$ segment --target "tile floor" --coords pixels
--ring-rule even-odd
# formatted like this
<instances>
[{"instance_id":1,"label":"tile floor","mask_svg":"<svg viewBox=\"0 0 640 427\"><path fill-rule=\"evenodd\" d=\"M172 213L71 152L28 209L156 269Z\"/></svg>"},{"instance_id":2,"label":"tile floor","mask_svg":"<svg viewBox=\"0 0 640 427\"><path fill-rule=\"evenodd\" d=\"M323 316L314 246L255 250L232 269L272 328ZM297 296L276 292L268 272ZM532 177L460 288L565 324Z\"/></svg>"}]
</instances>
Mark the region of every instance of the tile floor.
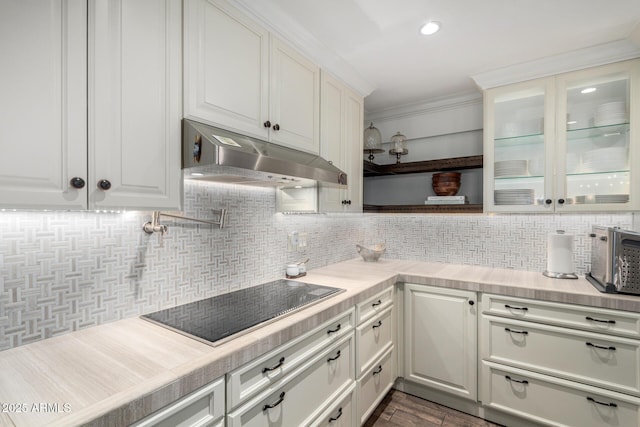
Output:
<instances>
[{"instance_id":1,"label":"tile floor","mask_svg":"<svg viewBox=\"0 0 640 427\"><path fill-rule=\"evenodd\" d=\"M428 427L436 426L445 427L500 427L499 425L452 409L396 390L392 389L385 397L365 424L364 427L411 427L415 426Z\"/></svg>"}]
</instances>

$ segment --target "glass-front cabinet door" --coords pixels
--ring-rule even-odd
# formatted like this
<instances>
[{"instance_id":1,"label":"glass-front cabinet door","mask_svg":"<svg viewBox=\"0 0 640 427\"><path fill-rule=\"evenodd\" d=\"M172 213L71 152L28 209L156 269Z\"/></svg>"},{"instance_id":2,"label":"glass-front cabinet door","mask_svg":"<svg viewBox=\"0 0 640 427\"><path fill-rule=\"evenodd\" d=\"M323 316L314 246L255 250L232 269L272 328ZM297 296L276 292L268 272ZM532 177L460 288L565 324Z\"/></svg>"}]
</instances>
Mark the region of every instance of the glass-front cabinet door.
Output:
<instances>
[{"instance_id":1,"label":"glass-front cabinet door","mask_svg":"<svg viewBox=\"0 0 640 427\"><path fill-rule=\"evenodd\" d=\"M522 83L490 89L485 92L484 155L484 206L486 212L539 212L640 210L640 142L637 128L640 114L640 60L631 60Z\"/></svg>"},{"instance_id":2,"label":"glass-front cabinet door","mask_svg":"<svg viewBox=\"0 0 640 427\"><path fill-rule=\"evenodd\" d=\"M484 101L485 115L490 120L485 120L484 135L484 198L485 210L494 212L539 211L545 210L545 201L552 192L552 159L550 149L553 144L553 121L546 118L553 114L553 79L542 79L498 88L486 92Z\"/></svg>"},{"instance_id":3,"label":"glass-front cabinet door","mask_svg":"<svg viewBox=\"0 0 640 427\"><path fill-rule=\"evenodd\" d=\"M638 161L632 161L638 158L637 120L633 120L640 100L637 86L639 61L627 61L620 63L563 75L557 77L557 120L558 150L564 159L556 165L556 210L605 210L609 211L638 209ZM635 173L631 165L636 167Z\"/></svg>"}]
</instances>

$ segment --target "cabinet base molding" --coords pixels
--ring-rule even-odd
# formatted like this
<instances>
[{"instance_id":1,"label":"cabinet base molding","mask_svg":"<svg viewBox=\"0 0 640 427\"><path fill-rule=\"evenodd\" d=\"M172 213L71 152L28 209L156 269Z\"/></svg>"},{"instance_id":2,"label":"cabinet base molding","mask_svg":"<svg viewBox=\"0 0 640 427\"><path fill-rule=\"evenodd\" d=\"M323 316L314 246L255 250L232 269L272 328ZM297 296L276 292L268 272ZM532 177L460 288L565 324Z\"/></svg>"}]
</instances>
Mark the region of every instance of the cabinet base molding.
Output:
<instances>
[{"instance_id":1,"label":"cabinet base molding","mask_svg":"<svg viewBox=\"0 0 640 427\"><path fill-rule=\"evenodd\" d=\"M482 418L488 421L510 427L537 427L542 425L533 422L482 406L481 402L474 402L436 390L430 388L404 379L400 377L396 379L392 388L403 392L456 410L471 415Z\"/></svg>"}]
</instances>

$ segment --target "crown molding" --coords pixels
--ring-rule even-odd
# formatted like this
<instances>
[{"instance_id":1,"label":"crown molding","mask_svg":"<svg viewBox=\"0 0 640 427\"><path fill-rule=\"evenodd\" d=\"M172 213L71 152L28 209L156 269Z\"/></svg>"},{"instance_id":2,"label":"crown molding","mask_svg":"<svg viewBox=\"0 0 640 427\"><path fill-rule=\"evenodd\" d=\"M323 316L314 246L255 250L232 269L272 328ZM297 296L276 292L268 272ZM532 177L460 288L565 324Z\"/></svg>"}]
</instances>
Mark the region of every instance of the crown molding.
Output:
<instances>
[{"instance_id":1,"label":"crown molding","mask_svg":"<svg viewBox=\"0 0 640 427\"><path fill-rule=\"evenodd\" d=\"M482 105L483 99L482 93L475 91L445 97L435 98L425 102L415 103L372 111L365 111L365 122L374 121L381 122L423 115L441 111L451 110L473 105Z\"/></svg>"},{"instance_id":2,"label":"crown molding","mask_svg":"<svg viewBox=\"0 0 640 427\"><path fill-rule=\"evenodd\" d=\"M324 70L330 73L364 98L375 90L375 86L367 81L349 64L332 50L320 42L308 31L283 11L281 7L271 0L227 0L234 6L285 41L294 47Z\"/></svg>"},{"instance_id":3,"label":"crown molding","mask_svg":"<svg viewBox=\"0 0 640 427\"><path fill-rule=\"evenodd\" d=\"M625 39L564 53L481 73L471 76L479 88L486 89L558 74L640 57L640 47L628 39Z\"/></svg>"}]
</instances>

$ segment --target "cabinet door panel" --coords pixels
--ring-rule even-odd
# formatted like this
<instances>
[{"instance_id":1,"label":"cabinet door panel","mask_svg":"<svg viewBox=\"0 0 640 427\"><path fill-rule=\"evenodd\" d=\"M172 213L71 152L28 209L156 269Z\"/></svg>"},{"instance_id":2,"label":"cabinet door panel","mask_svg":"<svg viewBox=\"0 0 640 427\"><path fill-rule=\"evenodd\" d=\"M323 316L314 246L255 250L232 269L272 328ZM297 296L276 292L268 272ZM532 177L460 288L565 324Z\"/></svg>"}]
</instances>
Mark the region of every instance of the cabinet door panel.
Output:
<instances>
[{"instance_id":1,"label":"cabinet door panel","mask_svg":"<svg viewBox=\"0 0 640 427\"><path fill-rule=\"evenodd\" d=\"M475 304L476 294L472 292L408 284L405 288L405 379L476 401L477 391L477 366L476 333L477 329L476 306L468 303L472 300Z\"/></svg>"},{"instance_id":2,"label":"cabinet door panel","mask_svg":"<svg viewBox=\"0 0 640 427\"><path fill-rule=\"evenodd\" d=\"M90 25L89 44L89 100L91 113L89 117L89 208L139 208L180 209L181 200L180 127L181 111L181 2L177 0L156 1L152 0L116 1L98 0L91 3L89 14ZM100 180L109 180L111 187L107 192L97 187Z\"/></svg>"},{"instance_id":3,"label":"cabinet door panel","mask_svg":"<svg viewBox=\"0 0 640 427\"><path fill-rule=\"evenodd\" d=\"M0 3L0 54L2 58L2 78L0 82L0 144L2 151L0 158L0 206L10 208L57 208L86 209L86 189L73 189L68 182L73 176L87 180L86 155L86 0L54 1L30 0Z\"/></svg>"},{"instance_id":4,"label":"cabinet door panel","mask_svg":"<svg viewBox=\"0 0 640 427\"><path fill-rule=\"evenodd\" d=\"M269 32L251 21L224 2L211 0L187 0L185 4L185 116L205 121L233 130L237 130L267 139L269 130L263 124L268 118Z\"/></svg>"},{"instance_id":5,"label":"cabinet door panel","mask_svg":"<svg viewBox=\"0 0 640 427\"><path fill-rule=\"evenodd\" d=\"M343 165L344 125L344 110L345 106L344 101L344 90L342 85L326 73L323 73L322 77L321 100L322 98L321 111L321 156L325 159L332 162L337 167L345 172L345 165ZM320 206L322 212L342 212L344 207L343 200L345 200L343 189L334 187L322 186L320 193ZM351 174L347 171L349 184L352 178Z\"/></svg>"},{"instance_id":6,"label":"cabinet door panel","mask_svg":"<svg viewBox=\"0 0 640 427\"><path fill-rule=\"evenodd\" d=\"M362 191L363 173L363 101L361 96L347 90L345 100L345 122L344 161L345 169L348 175L348 187L346 191L346 199L350 201L346 207L347 211L352 212L361 212L363 201Z\"/></svg>"},{"instance_id":7,"label":"cabinet door panel","mask_svg":"<svg viewBox=\"0 0 640 427\"><path fill-rule=\"evenodd\" d=\"M318 67L275 37L271 37L271 75L269 117L273 125L278 125L280 130L272 130L270 138L271 142L317 154L319 154L319 113L320 71Z\"/></svg>"}]
</instances>

